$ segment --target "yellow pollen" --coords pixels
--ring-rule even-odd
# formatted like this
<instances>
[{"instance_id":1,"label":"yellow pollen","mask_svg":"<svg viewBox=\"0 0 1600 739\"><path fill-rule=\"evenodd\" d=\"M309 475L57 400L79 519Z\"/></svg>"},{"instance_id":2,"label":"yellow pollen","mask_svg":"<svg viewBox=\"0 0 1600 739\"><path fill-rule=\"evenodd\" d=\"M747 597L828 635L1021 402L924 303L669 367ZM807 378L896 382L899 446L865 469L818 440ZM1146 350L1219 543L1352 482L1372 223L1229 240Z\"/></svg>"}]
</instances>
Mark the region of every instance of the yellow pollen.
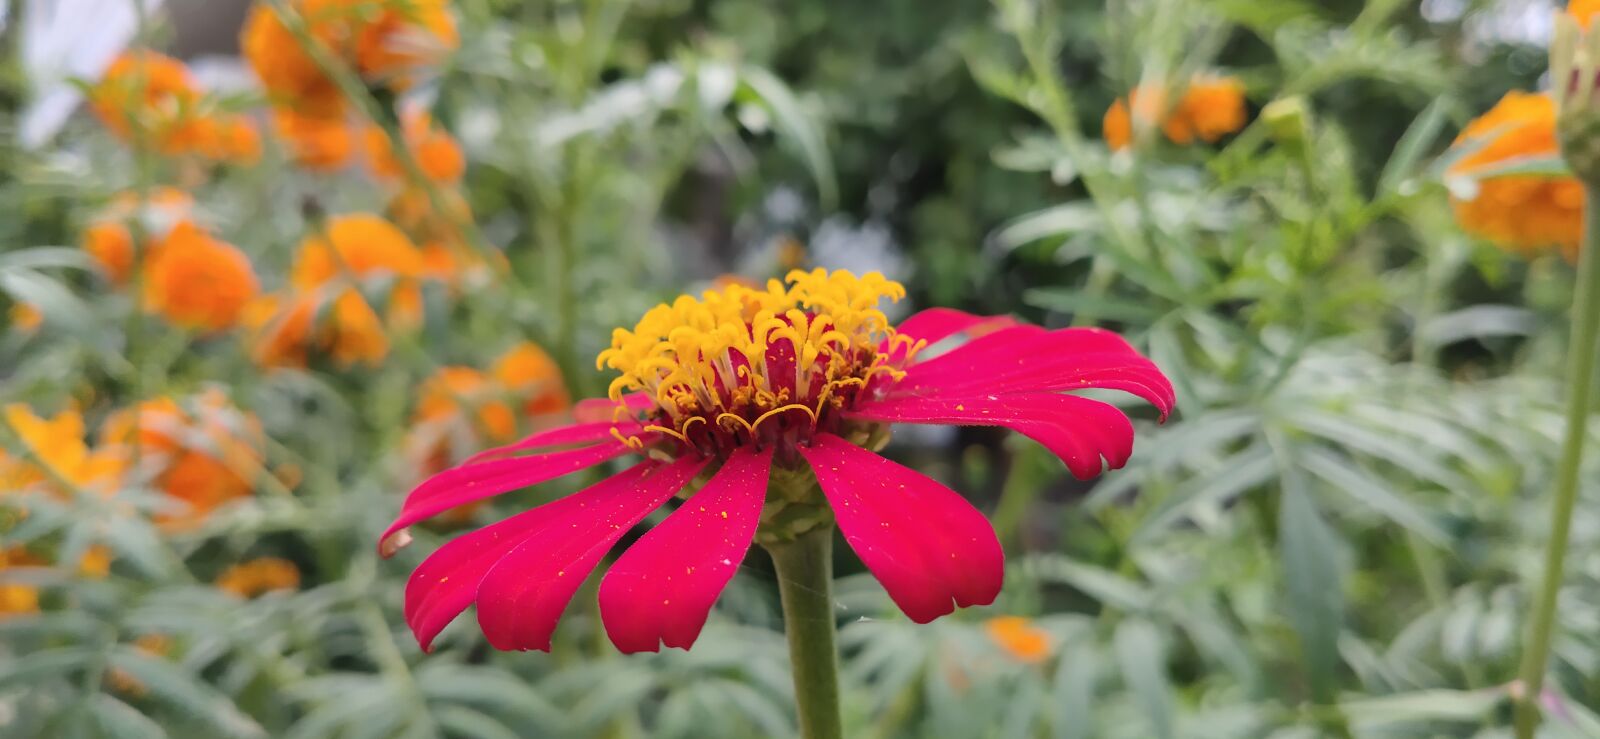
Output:
<instances>
[{"instance_id":1,"label":"yellow pollen","mask_svg":"<svg viewBox=\"0 0 1600 739\"><path fill-rule=\"evenodd\" d=\"M691 443L690 431L696 421L707 426L697 436L757 437L764 422L792 429L802 421L784 416L789 410L803 410L814 430L830 408L843 407L880 374L896 380L904 374L898 369L923 343L898 335L879 306L883 300L898 301L906 295L903 286L875 272L858 277L847 271L792 271L782 282L771 279L763 290L737 285L706 291L698 298L683 296L649 310L632 330L616 329L610 347L597 357L597 367L614 369L620 374L610 385L610 396L618 401L627 392L646 391L656 404L648 429Z\"/></svg>"}]
</instances>

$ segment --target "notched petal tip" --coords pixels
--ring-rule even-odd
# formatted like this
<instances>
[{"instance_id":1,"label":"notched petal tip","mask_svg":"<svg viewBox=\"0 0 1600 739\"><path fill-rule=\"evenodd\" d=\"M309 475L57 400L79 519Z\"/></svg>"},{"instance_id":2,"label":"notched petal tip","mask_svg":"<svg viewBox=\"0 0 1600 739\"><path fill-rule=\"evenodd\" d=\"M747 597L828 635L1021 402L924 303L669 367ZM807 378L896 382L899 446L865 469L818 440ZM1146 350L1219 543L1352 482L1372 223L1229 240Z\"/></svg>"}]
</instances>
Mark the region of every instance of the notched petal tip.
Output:
<instances>
[{"instance_id":1,"label":"notched petal tip","mask_svg":"<svg viewBox=\"0 0 1600 739\"><path fill-rule=\"evenodd\" d=\"M381 539L378 547L380 556L386 559L391 557L399 551L412 543L413 538L409 532L409 527L404 527L389 534Z\"/></svg>"}]
</instances>

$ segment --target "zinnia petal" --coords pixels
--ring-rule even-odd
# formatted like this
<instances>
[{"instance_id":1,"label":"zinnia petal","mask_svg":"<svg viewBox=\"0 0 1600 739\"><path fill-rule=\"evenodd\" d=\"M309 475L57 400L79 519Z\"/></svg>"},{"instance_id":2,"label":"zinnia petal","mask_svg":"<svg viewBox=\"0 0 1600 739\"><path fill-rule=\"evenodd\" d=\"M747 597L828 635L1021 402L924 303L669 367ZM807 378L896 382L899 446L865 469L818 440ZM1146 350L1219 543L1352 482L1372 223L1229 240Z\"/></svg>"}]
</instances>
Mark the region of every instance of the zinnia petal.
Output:
<instances>
[{"instance_id":1,"label":"zinnia petal","mask_svg":"<svg viewBox=\"0 0 1600 739\"><path fill-rule=\"evenodd\" d=\"M556 452L538 456L499 460L457 467L439 473L424 481L409 494L396 520L385 530L380 539L380 552L387 556L398 548L393 537L410 525L454 507L547 481L596 465L632 451L625 442L616 441L583 448Z\"/></svg>"},{"instance_id":2,"label":"zinnia petal","mask_svg":"<svg viewBox=\"0 0 1600 739\"><path fill-rule=\"evenodd\" d=\"M490 644L499 650L548 650L556 624L576 590L611 547L638 522L674 495L705 466L707 460L686 457L669 464L647 468L628 493L612 498L604 505L587 509L582 516L568 517L561 525L540 529L511 550L491 568L479 586L477 597L479 623Z\"/></svg>"},{"instance_id":3,"label":"zinnia petal","mask_svg":"<svg viewBox=\"0 0 1600 739\"><path fill-rule=\"evenodd\" d=\"M847 542L886 589L893 600L914 622L925 623L961 607L991 604L1000 591L1004 574L1003 552L993 530L984 516L962 497L940 483L830 434L819 434L811 447L802 446L798 449L812 467Z\"/></svg>"},{"instance_id":4,"label":"zinnia petal","mask_svg":"<svg viewBox=\"0 0 1600 739\"><path fill-rule=\"evenodd\" d=\"M949 308L930 308L914 314L903 321L896 328L896 333L933 344L960 332L990 331L1014 325L1016 321L1008 316L983 316Z\"/></svg>"},{"instance_id":5,"label":"zinnia petal","mask_svg":"<svg viewBox=\"0 0 1600 739\"><path fill-rule=\"evenodd\" d=\"M1102 472L1102 456L1112 469L1122 467L1131 455L1135 430L1126 415L1107 403L1077 396L1048 393L1018 393L1005 395L972 396L900 397L864 403L845 413L847 418L895 423L1001 426L1017 431L1041 443L1062 459L1075 477L1088 480Z\"/></svg>"},{"instance_id":6,"label":"zinnia petal","mask_svg":"<svg viewBox=\"0 0 1600 739\"><path fill-rule=\"evenodd\" d=\"M538 432L514 443L482 451L469 457L461 464L468 465L512 456L520 452L535 449L566 446L585 445L617 438L619 433L624 438L643 433L643 426L635 422L614 423L610 421L574 424Z\"/></svg>"},{"instance_id":7,"label":"zinnia petal","mask_svg":"<svg viewBox=\"0 0 1600 739\"><path fill-rule=\"evenodd\" d=\"M612 400L608 398L591 398L580 400L574 405L573 412L574 418L581 422L598 422L615 420L617 409L621 405L629 415L636 415L650 409L655 404L649 392L637 392L623 395L620 400Z\"/></svg>"},{"instance_id":8,"label":"zinnia petal","mask_svg":"<svg viewBox=\"0 0 1600 739\"><path fill-rule=\"evenodd\" d=\"M1120 336L1100 329L1074 328L1051 331L1032 326L1016 326L982 336L937 357L908 367L902 380L889 387L890 395L938 396L948 394L995 394L1101 388L1123 390L1154 404L1160 411L1164 421L1175 403L1174 387L1161 371Z\"/></svg>"},{"instance_id":9,"label":"zinnia petal","mask_svg":"<svg viewBox=\"0 0 1600 739\"><path fill-rule=\"evenodd\" d=\"M735 450L709 482L668 518L627 549L604 577L599 590L600 611L609 637L621 652L658 651L660 643L687 650L696 640L716 599L736 572L751 545L764 503L773 450L755 452L746 447Z\"/></svg>"},{"instance_id":10,"label":"zinnia petal","mask_svg":"<svg viewBox=\"0 0 1600 739\"><path fill-rule=\"evenodd\" d=\"M434 637L473 602L483 578L494 565L514 548L539 532L595 510L602 510L613 504L619 496L632 494L638 481L648 469L659 465L655 461L642 463L576 493L451 540L422 562L408 580L405 593L405 618L423 651L430 651Z\"/></svg>"}]
</instances>

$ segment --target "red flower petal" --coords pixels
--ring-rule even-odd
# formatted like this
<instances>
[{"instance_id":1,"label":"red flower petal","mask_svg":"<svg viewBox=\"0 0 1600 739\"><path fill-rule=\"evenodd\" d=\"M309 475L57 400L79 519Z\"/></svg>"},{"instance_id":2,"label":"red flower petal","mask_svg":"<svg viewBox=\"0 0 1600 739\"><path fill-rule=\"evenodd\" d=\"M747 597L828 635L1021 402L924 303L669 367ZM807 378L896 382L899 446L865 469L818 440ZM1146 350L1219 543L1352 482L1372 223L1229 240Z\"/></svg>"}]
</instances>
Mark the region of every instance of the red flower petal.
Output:
<instances>
[{"instance_id":1,"label":"red flower petal","mask_svg":"<svg viewBox=\"0 0 1600 739\"><path fill-rule=\"evenodd\" d=\"M425 480L408 495L397 518L384 532L380 540L380 552L385 556L391 555L395 549L392 537L410 525L456 506L551 480L606 461L632 451L624 442L616 441L594 446L536 456L492 461L445 470Z\"/></svg>"},{"instance_id":2,"label":"red flower petal","mask_svg":"<svg viewBox=\"0 0 1600 739\"><path fill-rule=\"evenodd\" d=\"M933 344L960 332L990 331L1007 326L1013 325L1017 322L1008 316L981 316L950 308L931 308L914 314L903 321L896 328L897 333Z\"/></svg>"},{"instance_id":3,"label":"red flower petal","mask_svg":"<svg viewBox=\"0 0 1600 739\"><path fill-rule=\"evenodd\" d=\"M988 520L966 500L938 482L830 434L818 434L812 446L798 448L813 469L846 540L900 608L914 621L924 624L959 607L991 604L1001 588L1004 574L1004 554Z\"/></svg>"},{"instance_id":4,"label":"red flower petal","mask_svg":"<svg viewBox=\"0 0 1600 739\"><path fill-rule=\"evenodd\" d=\"M705 459L687 458L649 470L633 485L632 490L578 516L567 517L561 525L544 528L530 536L501 558L482 580L476 596L479 624L491 645L502 650L549 650L552 634L563 611L582 582L617 541L636 524L677 492L707 464Z\"/></svg>"},{"instance_id":5,"label":"red flower petal","mask_svg":"<svg viewBox=\"0 0 1600 739\"><path fill-rule=\"evenodd\" d=\"M610 569L598 589L601 614L609 637L621 652L659 651L660 643L687 650L695 642L716 599L734 575L751 546L765 500L773 451L754 452L747 447L736 450L707 484L664 521L627 549Z\"/></svg>"},{"instance_id":6,"label":"red flower petal","mask_svg":"<svg viewBox=\"0 0 1600 739\"><path fill-rule=\"evenodd\" d=\"M1172 385L1162 372L1117 334L1099 329L1077 328L1048 331L1032 326L1015 326L984 336L927 361L910 366L902 380L888 387L891 396L918 395L931 397L948 394L995 394L1101 388L1127 391L1157 406L1164 420L1176 401Z\"/></svg>"},{"instance_id":7,"label":"red flower petal","mask_svg":"<svg viewBox=\"0 0 1600 739\"><path fill-rule=\"evenodd\" d=\"M1007 427L1038 441L1060 457L1075 477L1088 480L1102 472L1102 456L1112 469L1124 466L1132 452L1135 431L1126 415L1107 403L1077 396L1048 393L1016 393L1006 395L938 397L896 397L864 403L845 413L846 418L895 423L966 425Z\"/></svg>"},{"instance_id":8,"label":"red flower petal","mask_svg":"<svg viewBox=\"0 0 1600 739\"><path fill-rule=\"evenodd\" d=\"M430 651L434 637L473 602L483 576L502 558L519 544L543 530L613 504L618 496L632 493L637 482L649 468L660 465L655 462L644 462L576 493L451 540L423 561L411 575L405 590L405 618L423 651Z\"/></svg>"},{"instance_id":9,"label":"red flower petal","mask_svg":"<svg viewBox=\"0 0 1600 739\"><path fill-rule=\"evenodd\" d=\"M636 392L623 395L620 401L603 398L592 398L579 400L574 406L573 412L575 420L582 422L592 422L613 421L619 405L624 407L627 414L636 415L650 409L655 404L648 392Z\"/></svg>"},{"instance_id":10,"label":"red flower petal","mask_svg":"<svg viewBox=\"0 0 1600 739\"><path fill-rule=\"evenodd\" d=\"M613 430L625 437L643 434L643 425L636 422L628 421L617 423L606 421L582 423L541 431L511 444L485 450L471 456L461 464L466 465L512 456L519 452L533 449L588 444L617 438Z\"/></svg>"}]
</instances>

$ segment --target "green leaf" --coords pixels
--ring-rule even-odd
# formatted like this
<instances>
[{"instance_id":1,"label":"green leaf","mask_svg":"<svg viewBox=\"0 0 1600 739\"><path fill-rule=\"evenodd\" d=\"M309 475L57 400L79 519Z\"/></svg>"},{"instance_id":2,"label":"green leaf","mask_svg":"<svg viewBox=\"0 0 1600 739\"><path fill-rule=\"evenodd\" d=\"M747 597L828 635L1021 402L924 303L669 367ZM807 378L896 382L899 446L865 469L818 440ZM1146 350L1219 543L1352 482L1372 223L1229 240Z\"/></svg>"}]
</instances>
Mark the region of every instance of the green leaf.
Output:
<instances>
[{"instance_id":1,"label":"green leaf","mask_svg":"<svg viewBox=\"0 0 1600 739\"><path fill-rule=\"evenodd\" d=\"M0 253L0 272L15 269L25 269L30 270L50 268L65 268L89 270L94 268L94 263L82 249L60 246L41 246Z\"/></svg>"},{"instance_id":2,"label":"green leaf","mask_svg":"<svg viewBox=\"0 0 1600 739\"><path fill-rule=\"evenodd\" d=\"M1278 527L1278 549L1282 564L1289 618L1299 637L1304 661L1313 695L1319 703L1330 704L1337 690L1338 640L1342 628L1344 605L1337 536L1316 509L1291 459L1283 465Z\"/></svg>"},{"instance_id":3,"label":"green leaf","mask_svg":"<svg viewBox=\"0 0 1600 739\"><path fill-rule=\"evenodd\" d=\"M1416 533L1435 545L1445 545L1449 539L1445 531L1429 516L1406 500L1383 480L1367 474L1354 464L1324 449L1309 446L1299 450L1299 460L1305 470L1320 478L1331 486L1373 509L1391 521Z\"/></svg>"},{"instance_id":4,"label":"green leaf","mask_svg":"<svg viewBox=\"0 0 1600 739\"><path fill-rule=\"evenodd\" d=\"M1138 324L1149 324L1158 319L1162 312L1147 302L1094 294L1083 290L1063 288L1033 288L1025 291L1022 296L1024 302L1037 307L1068 314L1088 313L1099 319Z\"/></svg>"},{"instance_id":5,"label":"green leaf","mask_svg":"<svg viewBox=\"0 0 1600 739\"><path fill-rule=\"evenodd\" d=\"M113 696L101 693L94 695L90 702L89 713L100 735L109 739L164 739L169 735L159 724L132 707Z\"/></svg>"},{"instance_id":6,"label":"green leaf","mask_svg":"<svg viewBox=\"0 0 1600 739\"><path fill-rule=\"evenodd\" d=\"M1158 628L1148 621L1140 618L1131 618L1119 623L1114 636L1114 646L1123 677L1141 711L1150 723L1151 735L1157 739L1169 739L1174 736L1173 697L1167 674L1164 637Z\"/></svg>"},{"instance_id":7,"label":"green leaf","mask_svg":"<svg viewBox=\"0 0 1600 739\"><path fill-rule=\"evenodd\" d=\"M124 647L111 652L108 665L124 672L143 685L149 697L171 706L186 717L204 725L209 729L209 735L217 737L266 737L266 731L252 719L238 710L231 701L207 685L197 676L164 659L152 656L135 649Z\"/></svg>"},{"instance_id":8,"label":"green leaf","mask_svg":"<svg viewBox=\"0 0 1600 739\"><path fill-rule=\"evenodd\" d=\"M1368 730L1399 724L1444 721L1470 723L1482 721L1505 697L1504 692L1499 690L1457 691L1439 689L1370 698L1361 698L1342 701L1341 706L1356 726Z\"/></svg>"},{"instance_id":9,"label":"green leaf","mask_svg":"<svg viewBox=\"0 0 1600 739\"><path fill-rule=\"evenodd\" d=\"M823 212L831 211L837 203L837 182L823 127L794 94L787 84L764 68L745 64L739 71L742 87L748 94L740 97L752 97L767 109L779 134L796 146L812 175L818 190L819 206Z\"/></svg>"},{"instance_id":10,"label":"green leaf","mask_svg":"<svg viewBox=\"0 0 1600 739\"><path fill-rule=\"evenodd\" d=\"M16 302L30 305L37 309L47 323L53 323L85 341L97 341L99 332L93 321L90 308L59 282L40 273L27 269L11 269L0 272L0 288L10 295Z\"/></svg>"},{"instance_id":11,"label":"green leaf","mask_svg":"<svg viewBox=\"0 0 1600 739\"><path fill-rule=\"evenodd\" d=\"M434 718L441 728L467 739L519 739L522 735L487 715L462 706L447 706L434 711Z\"/></svg>"},{"instance_id":12,"label":"green leaf","mask_svg":"<svg viewBox=\"0 0 1600 739\"><path fill-rule=\"evenodd\" d=\"M1009 251L1041 239L1085 232L1100 232L1104 222L1098 210L1091 202L1077 201L1054 206L1018 217L1002 225L990 239L1000 248Z\"/></svg>"},{"instance_id":13,"label":"green leaf","mask_svg":"<svg viewBox=\"0 0 1600 739\"><path fill-rule=\"evenodd\" d=\"M1080 643L1073 646L1069 654L1058 661L1055 677L1053 721L1055 739L1089 739L1097 735L1094 711L1096 685L1100 668L1101 655L1093 645Z\"/></svg>"},{"instance_id":14,"label":"green leaf","mask_svg":"<svg viewBox=\"0 0 1600 739\"><path fill-rule=\"evenodd\" d=\"M1185 519L1200 506L1220 504L1265 484L1273 478L1276 472L1271 452L1263 445L1257 444L1219 463L1211 473L1167 495L1158 508L1144 519L1132 537L1131 544L1140 545Z\"/></svg>"},{"instance_id":15,"label":"green leaf","mask_svg":"<svg viewBox=\"0 0 1600 739\"><path fill-rule=\"evenodd\" d=\"M0 661L0 690L20 685L29 685L53 677L65 677L82 669L99 654L97 650L84 646L56 648L32 653Z\"/></svg>"},{"instance_id":16,"label":"green leaf","mask_svg":"<svg viewBox=\"0 0 1600 739\"><path fill-rule=\"evenodd\" d=\"M1418 171L1418 165L1424 153L1438 137L1443 127L1449 121L1448 110L1453 104L1442 97L1433 101L1411 124L1396 145L1379 178L1377 192L1398 195L1404 183L1425 173Z\"/></svg>"},{"instance_id":17,"label":"green leaf","mask_svg":"<svg viewBox=\"0 0 1600 739\"><path fill-rule=\"evenodd\" d=\"M1475 181L1511 176L1562 177L1572 177L1571 171L1559 155L1544 155L1516 157L1499 161L1494 164L1467 170L1459 170L1450 176Z\"/></svg>"}]
</instances>

